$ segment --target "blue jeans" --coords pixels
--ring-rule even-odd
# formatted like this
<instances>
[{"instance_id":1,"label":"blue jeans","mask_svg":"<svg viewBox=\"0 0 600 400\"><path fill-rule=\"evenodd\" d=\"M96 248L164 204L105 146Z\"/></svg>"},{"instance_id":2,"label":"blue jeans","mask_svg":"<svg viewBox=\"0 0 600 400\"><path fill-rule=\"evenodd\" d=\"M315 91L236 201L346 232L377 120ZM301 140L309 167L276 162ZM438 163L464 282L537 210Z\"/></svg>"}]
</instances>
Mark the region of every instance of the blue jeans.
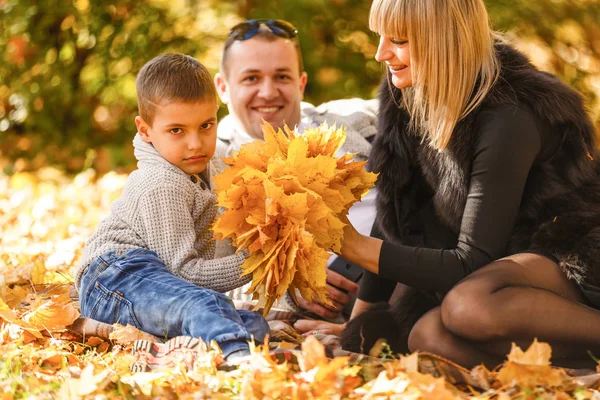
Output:
<instances>
[{"instance_id":1,"label":"blue jeans","mask_svg":"<svg viewBox=\"0 0 600 400\"><path fill-rule=\"evenodd\" d=\"M197 286L172 274L166 267L163 261L154 252L140 248L119 256L113 251L106 252L90 264L81 279L79 290L81 315L109 324L118 323L124 325L130 324L141 330L162 338L168 338L182 335L201 338L208 344L212 339L218 343L225 357L238 350L248 350L248 342L252 335L256 341L262 342L269 331L269 327L265 319L258 313L235 309L232 301L222 293Z\"/></svg>"}]
</instances>

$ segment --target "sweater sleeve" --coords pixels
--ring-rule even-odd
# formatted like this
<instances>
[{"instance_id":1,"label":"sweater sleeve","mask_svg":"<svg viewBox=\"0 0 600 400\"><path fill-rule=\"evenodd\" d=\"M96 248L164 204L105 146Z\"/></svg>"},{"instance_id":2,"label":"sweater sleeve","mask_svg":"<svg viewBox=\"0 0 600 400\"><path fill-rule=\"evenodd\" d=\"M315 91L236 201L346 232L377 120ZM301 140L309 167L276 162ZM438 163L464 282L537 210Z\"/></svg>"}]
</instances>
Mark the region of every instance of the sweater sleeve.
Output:
<instances>
[{"instance_id":1,"label":"sweater sleeve","mask_svg":"<svg viewBox=\"0 0 600 400\"><path fill-rule=\"evenodd\" d=\"M532 165L541 147L540 135L534 117L527 111L514 107L505 107L481 113L478 121L478 140L475 150L471 168L469 189L456 248L444 249L432 249L394 244L384 241L379 260L379 273L381 277L422 289L440 292L446 292L463 278L475 270L505 255L508 242L513 230L527 178Z\"/></svg>"},{"instance_id":2,"label":"sweater sleeve","mask_svg":"<svg viewBox=\"0 0 600 400\"><path fill-rule=\"evenodd\" d=\"M213 243L207 243L205 249L196 245L197 240L196 223L191 212L194 202L202 200L194 197L194 193L184 191L179 187L168 185L158 185L141 196L138 206L140 233L147 243L149 249L155 251L170 271L181 278L199 286L221 292L225 292L241 286L248 282L252 276L240 276L242 271L240 267L246 258L245 253L240 253L217 259L211 259L214 255L214 248ZM209 209L211 204L204 208L203 214L199 218L204 221L204 229L208 229L208 225L212 222L214 211Z\"/></svg>"},{"instance_id":3,"label":"sweater sleeve","mask_svg":"<svg viewBox=\"0 0 600 400\"><path fill-rule=\"evenodd\" d=\"M310 119L312 123L320 124L326 122L330 125L336 124L338 128L345 125L346 129L346 139L339 153L355 153L355 160L367 160L371 149L371 142L377 132L377 121L379 101L375 99L369 100L365 100L357 98L330 101L322 104L315 108L310 109L305 107L303 111L306 117Z\"/></svg>"}]
</instances>

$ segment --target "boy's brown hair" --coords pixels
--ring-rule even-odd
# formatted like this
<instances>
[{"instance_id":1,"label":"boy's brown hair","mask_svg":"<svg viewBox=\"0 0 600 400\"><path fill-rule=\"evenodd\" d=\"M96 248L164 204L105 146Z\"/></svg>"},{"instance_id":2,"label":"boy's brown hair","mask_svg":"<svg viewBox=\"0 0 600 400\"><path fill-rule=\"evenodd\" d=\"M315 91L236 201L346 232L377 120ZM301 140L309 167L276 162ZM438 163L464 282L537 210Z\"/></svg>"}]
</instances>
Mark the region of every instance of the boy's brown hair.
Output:
<instances>
[{"instance_id":1,"label":"boy's brown hair","mask_svg":"<svg viewBox=\"0 0 600 400\"><path fill-rule=\"evenodd\" d=\"M212 76L205 66L191 56L178 53L165 53L154 58L145 64L137 75L136 84L139 114L147 124L152 125L157 106L173 101L192 102L207 100L216 100L217 95Z\"/></svg>"}]
</instances>

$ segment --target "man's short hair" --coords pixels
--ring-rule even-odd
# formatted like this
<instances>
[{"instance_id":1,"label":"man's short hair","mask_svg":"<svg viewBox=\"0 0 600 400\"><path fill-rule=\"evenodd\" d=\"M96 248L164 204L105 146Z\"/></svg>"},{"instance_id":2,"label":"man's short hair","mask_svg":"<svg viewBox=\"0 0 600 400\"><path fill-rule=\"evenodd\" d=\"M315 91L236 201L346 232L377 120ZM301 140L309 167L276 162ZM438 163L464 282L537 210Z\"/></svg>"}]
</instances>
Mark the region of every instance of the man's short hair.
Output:
<instances>
[{"instance_id":1,"label":"man's short hair","mask_svg":"<svg viewBox=\"0 0 600 400\"><path fill-rule=\"evenodd\" d=\"M304 72L304 68L303 59L300 47L298 36L288 39L275 35L272 31L262 25L257 33L248 40L255 38L271 42L277 40L291 40L294 44L298 59L299 73ZM235 42L240 40L231 35L230 35L225 42L223 46L220 68L220 72L227 78L227 61L230 47Z\"/></svg>"},{"instance_id":2,"label":"man's short hair","mask_svg":"<svg viewBox=\"0 0 600 400\"><path fill-rule=\"evenodd\" d=\"M189 102L194 102L206 100L216 100L217 96L216 89L211 75L207 68L194 58L190 56L178 53L165 53L154 58L145 64L137 75L136 84L139 114L148 124L152 124L156 111L156 107L162 103L174 101Z\"/></svg>"}]
</instances>

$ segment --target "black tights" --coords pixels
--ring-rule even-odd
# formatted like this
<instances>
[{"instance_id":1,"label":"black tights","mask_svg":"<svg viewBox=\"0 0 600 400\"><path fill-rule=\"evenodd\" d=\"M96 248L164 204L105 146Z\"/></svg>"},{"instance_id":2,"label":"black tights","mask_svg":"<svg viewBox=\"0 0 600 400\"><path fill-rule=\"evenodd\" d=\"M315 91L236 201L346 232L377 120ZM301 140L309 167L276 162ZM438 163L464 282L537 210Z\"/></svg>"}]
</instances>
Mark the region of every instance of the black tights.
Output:
<instances>
[{"instance_id":1,"label":"black tights","mask_svg":"<svg viewBox=\"0 0 600 400\"><path fill-rule=\"evenodd\" d=\"M584 305L584 299L580 291L560 270L556 263L541 255L525 253L501 259L474 272L458 284L448 293L439 307L435 307L420 318L410 332L408 344L410 351L425 351L434 353L470 368L482 363L491 368L504 361L513 341L526 350L534 338L551 344L553 365L576 368L592 368L596 365L588 352L600 357L600 311Z\"/></svg>"}]
</instances>

